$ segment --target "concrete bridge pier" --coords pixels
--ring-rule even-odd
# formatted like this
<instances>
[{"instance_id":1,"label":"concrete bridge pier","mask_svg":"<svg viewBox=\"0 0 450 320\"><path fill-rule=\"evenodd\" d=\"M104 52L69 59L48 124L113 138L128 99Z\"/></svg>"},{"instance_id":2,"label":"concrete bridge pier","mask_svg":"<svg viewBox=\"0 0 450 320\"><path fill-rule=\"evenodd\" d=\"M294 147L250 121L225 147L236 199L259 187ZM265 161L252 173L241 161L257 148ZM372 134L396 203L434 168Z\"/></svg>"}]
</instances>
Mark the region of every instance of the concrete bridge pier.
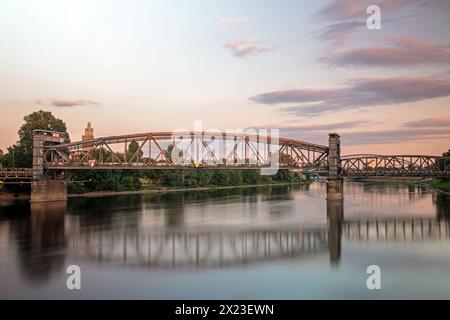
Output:
<instances>
[{"instance_id":1,"label":"concrete bridge pier","mask_svg":"<svg viewBox=\"0 0 450 320\"><path fill-rule=\"evenodd\" d=\"M31 203L58 201L67 201L67 181L62 179L51 179L44 174L44 156L45 158L44 145L48 143L56 144L64 142L63 134L59 133L42 130L35 130L33 133L33 178L31 186Z\"/></svg>"},{"instance_id":2,"label":"concrete bridge pier","mask_svg":"<svg viewBox=\"0 0 450 320\"><path fill-rule=\"evenodd\" d=\"M329 136L328 166L329 174L327 181L327 200L343 200L343 180L340 176L341 169L342 169L340 153L340 136L335 133L330 133Z\"/></svg>"}]
</instances>

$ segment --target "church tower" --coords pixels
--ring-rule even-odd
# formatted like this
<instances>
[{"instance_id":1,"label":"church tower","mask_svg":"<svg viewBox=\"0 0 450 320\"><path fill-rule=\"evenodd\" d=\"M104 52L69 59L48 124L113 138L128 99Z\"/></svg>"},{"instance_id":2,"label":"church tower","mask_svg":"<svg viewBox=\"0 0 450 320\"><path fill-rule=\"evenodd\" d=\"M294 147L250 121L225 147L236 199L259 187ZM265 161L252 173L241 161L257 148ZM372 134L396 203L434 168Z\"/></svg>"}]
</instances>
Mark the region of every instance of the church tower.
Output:
<instances>
[{"instance_id":1,"label":"church tower","mask_svg":"<svg viewBox=\"0 0 450 320\"><path fill-rule=\"evenodd\" d=\"M85 132L83 136L82 134L82 141L84 141L94 139L94 130L91 125L91 122L88 122L87 125L86 129L85 127ZM85 147L87 148L83 148L84 153L85 152L88 152L93 148L89 147Z\"/></svg>"},{"instance_id":2,"label":"church tower","mask_svg":"<svg viewBox=\"0 0 450 320\"><path fill-rule=\"evenodd\" d=\"M82 137L82 141L94 139L94 130L91 125L91 122L89 122L88 121L87 126L85 129L85 133Z\"/></svg>"}]
</instances>

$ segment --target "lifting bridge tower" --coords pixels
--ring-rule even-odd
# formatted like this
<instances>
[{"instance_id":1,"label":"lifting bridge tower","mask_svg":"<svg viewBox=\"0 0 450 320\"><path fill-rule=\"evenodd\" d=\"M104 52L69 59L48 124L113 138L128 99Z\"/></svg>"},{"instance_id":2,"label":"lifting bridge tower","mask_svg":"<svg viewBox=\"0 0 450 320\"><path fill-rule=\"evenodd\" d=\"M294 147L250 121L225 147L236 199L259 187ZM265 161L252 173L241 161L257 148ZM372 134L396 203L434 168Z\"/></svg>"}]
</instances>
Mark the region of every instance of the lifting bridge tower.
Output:
<instances>
[{"instance_id":1,"label":"lifting bridge tower","mask_svg":"<svg viewBox=\"0 0 450 320\"><path fill-rule=\"evenodd\" d=\"M57 201L67 201L67 181L60 178L52 178L44 174L44 166L46 154L44 146L50 144L61 144L65 142L65 134L63 133L44 130L33 130L33 165L32 174L31 197L31 203ZM61 152L60 156L67 158L67 156Z\"/></svg>"}]
</instances>

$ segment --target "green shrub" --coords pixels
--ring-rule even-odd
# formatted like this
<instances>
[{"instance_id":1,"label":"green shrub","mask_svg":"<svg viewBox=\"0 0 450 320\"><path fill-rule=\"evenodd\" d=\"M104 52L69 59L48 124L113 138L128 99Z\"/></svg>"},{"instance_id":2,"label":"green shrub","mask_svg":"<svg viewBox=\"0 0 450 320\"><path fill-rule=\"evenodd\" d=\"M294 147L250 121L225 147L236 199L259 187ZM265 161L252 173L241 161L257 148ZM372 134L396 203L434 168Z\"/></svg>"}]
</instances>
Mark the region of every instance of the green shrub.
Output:
<instances>
[{"instance_id":1,"label":"green shrub","mask_svg":"<svg viewBox=\"0 0 450 320\"><path fill-rule=\"evenodd\" d=\"M450 192L450 181L436 180L434 180L430 182L430 185L435 188L441 190L445 192Z\"/></svg>"}]
</instances>

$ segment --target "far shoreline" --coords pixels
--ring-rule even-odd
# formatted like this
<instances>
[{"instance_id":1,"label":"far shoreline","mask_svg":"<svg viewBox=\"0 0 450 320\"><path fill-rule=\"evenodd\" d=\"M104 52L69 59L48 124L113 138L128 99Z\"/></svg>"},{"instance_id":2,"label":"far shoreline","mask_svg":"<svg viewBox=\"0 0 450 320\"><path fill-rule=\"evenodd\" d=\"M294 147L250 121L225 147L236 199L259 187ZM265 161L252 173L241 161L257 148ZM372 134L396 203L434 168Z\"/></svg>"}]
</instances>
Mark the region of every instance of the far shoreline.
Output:
<instances>
[{"instance_id":1,"label":"far shoreline","mask_svg":"<svg viewBox=\"0 0 450 320\"><path fill-rule=\"evenodd\" d=\"M276 186L297 185L304 185L312 183L312 182L301 181L303 182L288 182L280 183L258 184L241 185L231 186L209 186L205 187L185 188L170 188L148 189L132 191L98 191L90 192L79 194L68 194L68 198L88 197L100 197L119 196L124 195L147 194L167 193L176 192L206 191L215 190L219 190L240 188L266 187Z\"/></svg>"},{"instance_id":2,"label":"far shoreline","mask_svg":"<svg viewBox=\"0 0 450 320\"><path fill-rule=\"evenodd\" d=\"M240 188L268 187L275 186L298 185L304 185L312 183L314 181L304 181L300 182L288 182L278 183L256 184L243 185L229 186L213 186L189 188L163 188L147 189L132 191L96 191L78 194L71 193L66 196L69 198L89 198L106 197L127 195L150 194L181 192L203 191L220 190ZM0 201L29 200L30 200L30 194L19 194L16 196L12 193L4 193L0 192Z\"/></svg>"}]
</instances>

